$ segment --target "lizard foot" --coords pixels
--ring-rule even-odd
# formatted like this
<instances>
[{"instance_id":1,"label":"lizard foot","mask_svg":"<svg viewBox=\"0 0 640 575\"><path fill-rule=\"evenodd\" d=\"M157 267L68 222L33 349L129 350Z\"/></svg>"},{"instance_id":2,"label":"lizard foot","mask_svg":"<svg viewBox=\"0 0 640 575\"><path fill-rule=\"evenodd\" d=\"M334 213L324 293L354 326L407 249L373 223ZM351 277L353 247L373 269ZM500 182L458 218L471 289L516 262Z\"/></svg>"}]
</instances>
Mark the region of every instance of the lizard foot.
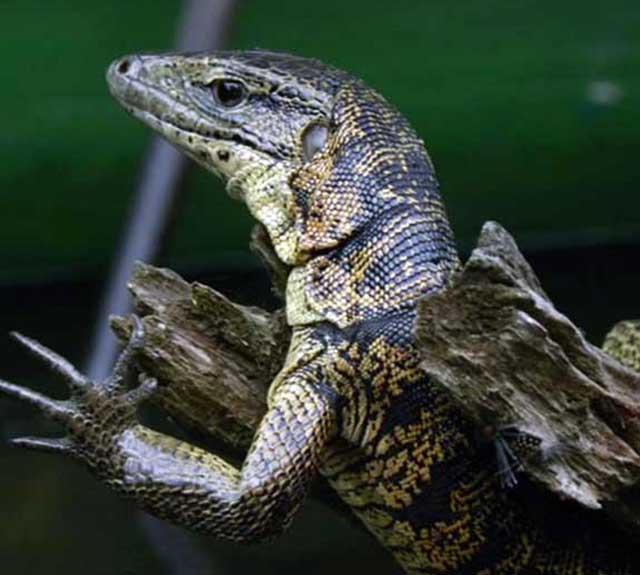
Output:
<instances>
[{"instance_id":1,"label":"lizard foot","mask_svg":"<svg viewBox=\"0 0 640 575\"><path fill-rule=\"evenodd\" d=\"M525 469L525 464L541 456L541 441L540 439L521 430L514 426L503 426L495 431L494 442L498 467L498 471L501 483L504 488L513 488L517 485L518 481L516 474Z\"/></svg>"},{"instance_id":2,"label":"lizard foot","mask_svg":"<svg viewBox=\"0 0 640 575\"><path fill-rule=\"evenodd\" d=\"M113 457L118 451L117 442L125 430L137 424L137 406L152 394L157 384L154 379L140 375L140 385L132 389L128 389L127 383L135 371L135 357L144 340L144 328L141 320L134 315L134 328L129 341L121 353L111 375L102 382L93 382L81 373L66 359L32 339L17 333L11 335L32 354L45 363L49 369L62 378L71 392L67 400L56 400L27 388L0 379L0 393L27 403L35 407L44 415L62 426L66 432L65 436L56 438L38 437L21 437L10 440L13 445L35 450L68 454L80 460L99 473L110 475L109 470L114 464Z\"/></svg>"}]
</instances>

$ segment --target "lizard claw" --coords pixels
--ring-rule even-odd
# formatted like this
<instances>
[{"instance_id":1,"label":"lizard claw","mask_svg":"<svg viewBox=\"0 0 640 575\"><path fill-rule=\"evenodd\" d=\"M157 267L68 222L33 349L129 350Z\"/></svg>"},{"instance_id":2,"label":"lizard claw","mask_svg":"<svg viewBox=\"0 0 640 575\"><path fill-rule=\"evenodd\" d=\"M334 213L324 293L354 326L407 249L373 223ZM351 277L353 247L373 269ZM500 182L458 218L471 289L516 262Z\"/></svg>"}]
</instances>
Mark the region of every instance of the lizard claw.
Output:
<instances>
[{"instance_id":1,"label":"lizard claw","mask_svg":"<svg viewBox=\"0 0 640 575\"><path fill-rule=\"evenodd\" d=\"M75 368L68 360L36 341L17 332L11 332L11 336L15 339L33 355L44 362L52 371L62 376L72 391L77 391L85 388L90 385L90 381Z\"/></svg>"},{"instance_id":2,"label":"lizard claw","mask_svg":"<svg viewBox=\"0 0 640 575\"><path fill-rule=\"evenodd\" d=\"M127 393L127 399L131 404L136 406L145 401L150 397L151 397L158 387L158 383L156 379L146 375L147 374L140 374L139 379L140 385Z\"/></svg>"},{"instance_id":3,"label":"lizard claw","mask_svg":"<svg viewBox=\"0 0 640 575\"><path fill-rule=\"evenodd\" d=\"M498 472L501 486L505 489L511 489L516 487L518 483L516 472L521 471L523 468L521 461L511 448L505 437L498 432L494 441L495 443L496 456L498 464Z\"/></svg>"},{"instance_id":4,"label":"lizard claw","mask_svg":"<svg viewBox=\"0 0 640 575\"><path fill-rule=\"evenodd\" d=\"M29 389L14 384L0 379L0 393L4 394L24 402L35 407L53 420L62 423L66 422L71 418L73 410L67 401L54 400L44 395Z\"/></svg>"},{"instance_id":5,"label":"lizard claw","mask_svg":"<svg viewBox=\"0 0 640 575\"><path fill-rule=\"evenodd\" d=\"M10 443L14 446L44 452L69 454L73 451L74 443L69 437L57 438L23 437L11 439Z\"/></svg>"},{"instance_id":6,"label":"lizard claw","mask_svg":"<svg viewBox=\"0 0 640 575\"><path fill-rule=\"evenodd\" d=\"M0 393L33 406L50 419L62 425L68 434L62 438L22 437L13 439L11 443L16 446L40 451L70 454L83 461L92 468L104 470L111 464L108 454L111 450L117 450L118 439L124 431L137 424L137 406L152 395L157 386L156 380L141 374L139 378L140 385L128 391L126 384L135 371L135 358L144 343L144 330L142 322L137 316L133 316L134 327L129 341L119 356L112 374L102 382L94 382L82 374L67 360L34 340L17 333L11 334L30 352L45 363L49 368L63 378L71 392L71 398L64 400L57 400L40 393L7 381L0 380Z\"/></svg>"},{"instance_id":7,"label":"lizard claw","mask_svg":"<svg viewBox=\"0 0 640 575\"><path fill-rule=\"evenodd\" d=\"M136 314L132 314L133 328L129 339L125 347L119 356L113 369L111 376L105 381L104 386L114 391L122 390L132 375L135 367L134 359L137 353L143 348L145 332L143 322Z\"/></svg>"},{"instance_id":8,"label":"lizard claw","mask_svg":"<svg viewBox=\"0 0 640 575\"><path fill-rule=\"evenodd\" d=\"M494 440L501 484L506 488L514 488L518 482L516 473L524 470L526 464L547 455L542 448L542 439L520 429L514 425L506 425L496 430Z\"/></svg>"}]
</instances>

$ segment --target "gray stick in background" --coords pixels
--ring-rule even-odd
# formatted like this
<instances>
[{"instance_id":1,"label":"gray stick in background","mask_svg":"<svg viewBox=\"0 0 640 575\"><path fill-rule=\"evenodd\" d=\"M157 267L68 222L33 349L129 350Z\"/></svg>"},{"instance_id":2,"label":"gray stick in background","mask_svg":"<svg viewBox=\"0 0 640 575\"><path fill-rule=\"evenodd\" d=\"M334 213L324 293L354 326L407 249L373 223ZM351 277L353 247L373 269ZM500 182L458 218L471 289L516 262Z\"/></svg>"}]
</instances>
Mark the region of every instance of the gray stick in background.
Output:
<instances>
[{"instance_id":1,"label":"gray stick in background","mask_svg":"<svg viewBox=\"0 0 640 575\"><path fill-rule=\"evenodd\" d=\"M135 261L140 260L147 263L156 262L162 251L167 231L176 207L177 200L181 193L188 162L185 156L159 137L154 137L151 143L145 159L122 240L110 274L97 317L91 350L86 369L90 379L101 380L108 376L118 352L117 340L110 331L108 319L111 314L123 315L131 311L131 300L126 286ZM219 49L225 44L230 28L236 2L232 0L185 0L176 48L180 51L206 51Z\"/></svg>"},{"instance_id":2,"label":"gray stick in background","mask_svg":"<svg viewBox=\"0 0 640 575\"><path fill-rule=\"evenodd\" d=\"M101 380L109 375L118 352L118 342L109 327L109 316L127 314L132 306L127 286L135 261L155 262L161 254L183 185L188 164L187 158L163 140L154 136L147 153L120 247L113 265L97 317L93 341L86 372L93 380ZM171 575L204 575L217 571L208 555L201 550L194 539L178 528L167 525L140 511L138 522L157 558ZM208 51L222 48L228 36L236 2L232 0L185 0L176 44L179 51Z\"/></svg>"}]
</instances>

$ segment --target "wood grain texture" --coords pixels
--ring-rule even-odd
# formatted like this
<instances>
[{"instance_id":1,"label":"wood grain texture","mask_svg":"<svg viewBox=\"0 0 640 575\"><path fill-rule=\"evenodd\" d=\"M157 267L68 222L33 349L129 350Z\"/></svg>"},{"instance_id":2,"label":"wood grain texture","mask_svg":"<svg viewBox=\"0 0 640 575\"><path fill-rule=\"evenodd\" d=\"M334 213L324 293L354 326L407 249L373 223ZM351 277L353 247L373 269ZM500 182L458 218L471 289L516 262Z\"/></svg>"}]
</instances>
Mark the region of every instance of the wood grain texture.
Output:
<instances>
[{"instance_id":1,"label":"wood grain texture","mask_svg":"<svg viewBox=\"0 0 640 575\"><path fill-rule=\"evenodd\" d=\"M129 284L137 311L143 318L146 335L139 365L145 372L158 380L160 386L153 400L183 427L206 440L224 444L237 453L243 453L248 447L257 426L266 411L266 395L269 384L283 363L289 340L289 331L280 311L272 314L259 309L235 304L213 289L198 283L189 284L172 271L138 263ZM122 341L127 340L132 324L127 318L113 317L111 326Z\"/></svg>"}]
</instances>

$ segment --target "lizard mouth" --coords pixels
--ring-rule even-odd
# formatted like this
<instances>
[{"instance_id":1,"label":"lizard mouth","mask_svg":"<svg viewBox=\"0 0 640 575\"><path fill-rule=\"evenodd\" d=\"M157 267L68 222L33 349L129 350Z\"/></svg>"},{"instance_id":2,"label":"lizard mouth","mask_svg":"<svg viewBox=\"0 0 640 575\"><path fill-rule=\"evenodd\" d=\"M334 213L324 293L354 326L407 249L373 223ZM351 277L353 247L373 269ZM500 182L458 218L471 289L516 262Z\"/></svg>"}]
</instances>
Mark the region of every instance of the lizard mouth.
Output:
<instances>
[{"instance_id":1,"label":"lizard mouth","mask_svg":"<svg viewBox=\"0 0 640 575\"><path fill-rule=\"evenodd\" d=\"M183 150L186 155L222 179L228 180L234 176L235 168L231 153L227 145L230 139L222 129L208 125L193 109L168 93L170 89L164 89L153 83L148 77L148 73L140 56L124 57L112 63L108 69L106 76L110 92L128 113L151 128L171 143ZM235 198L238 194L233 192L228 185L228 192Z\"/></svg>"}]
</instances>

